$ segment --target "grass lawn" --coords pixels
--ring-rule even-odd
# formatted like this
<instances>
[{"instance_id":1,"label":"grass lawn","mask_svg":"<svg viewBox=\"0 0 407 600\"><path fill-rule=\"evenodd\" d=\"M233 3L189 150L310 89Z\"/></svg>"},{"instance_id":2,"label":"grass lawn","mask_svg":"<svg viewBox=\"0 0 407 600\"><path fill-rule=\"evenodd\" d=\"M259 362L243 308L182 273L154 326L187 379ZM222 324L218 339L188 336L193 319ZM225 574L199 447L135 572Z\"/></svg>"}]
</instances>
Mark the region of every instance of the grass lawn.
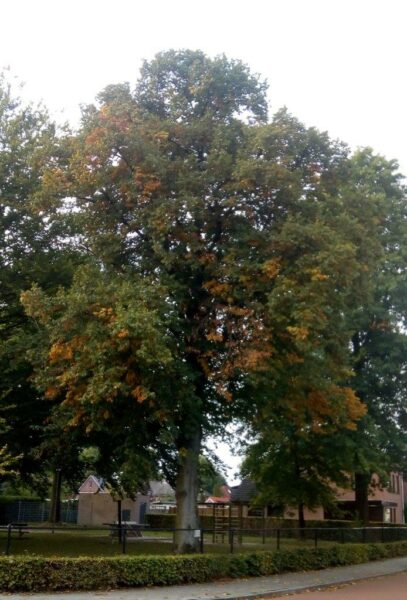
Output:
<instances>
[{"instance_id":1,"label":"grass lawn","mask_svg":"<svg viewBox=\"0 0 407 600\"><path fill-rule=\"evenodd\" d=\"M17 532L13 532L10 551L10 555L65 556L114 556L122 554L122 549L117 540L112 540L107 530L82 530L50 531L32 529L19 538ZM149 532L144 533L143 538L129 538L126 545L126 555L159 555L172 553L172 534L168 532ZM235 541L234 552L251 552L255 550L276 550L276 539L268 539L265 544L261 544L261 539L251 536L244 536L242 546ZM223 544L219 538L216 543L212 543L212 535L206 534L204 538L204 545L205 553L226 553L230 551L227 535L225 535ZM280 548L314 547L314 540L302 540L281 538L280 543ZM3 530L0 534L0 552L4 552L6 545L6 535ZM329 546L332 542L321 542L317 545Z\"/></svg>"}]
</instances>

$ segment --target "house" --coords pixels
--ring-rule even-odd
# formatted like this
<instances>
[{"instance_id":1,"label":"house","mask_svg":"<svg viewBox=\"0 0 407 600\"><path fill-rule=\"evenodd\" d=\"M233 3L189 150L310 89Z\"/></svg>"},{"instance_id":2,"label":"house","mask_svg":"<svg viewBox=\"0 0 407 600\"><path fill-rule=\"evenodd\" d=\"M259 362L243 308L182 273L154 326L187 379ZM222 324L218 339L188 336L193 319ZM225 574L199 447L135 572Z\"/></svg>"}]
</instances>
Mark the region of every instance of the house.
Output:
<instances>
[{"instance_id":1,"label":"house","mask_svg":"<svg viewBox=\"0 0 407 600\"><path fill-rule=\"evenodd\" d=\"M150 481L148 493L150 498L149 509L149 513L172 513L176 512L175 490L165 481Z\"/></svg>"},{"instance_id":2,"label":"house","mask_svg":"<svg viewBox=\"0 0 407 600\"><path fill-rule=\"evenodd\" d=\"M237 486L233 486L231 489L231 503L240 505L248 507L255 496L257 492L256 484L250 479L246 478Z\"/></svg>"},{"instance_id":3,"label":"house","mask_svg":"<svg viewBox=\"0 0 407 600\"><path fill-rule=\"evenodd\" d=\"M205 504L226 504L230 503L231 495L231 489L226 485L222 485L219 490L222 494L219 496L210 496L205 500Z\"/></svg>"},{"instance_id":4,"label":"house","mask_svg":"<svg viewBox=\"0 0 407 600\"><path fill-rule=\"evenodd\" d=\"M115 498L111 491L101 478L91 474L82 484L78 491L78 512L77 523L81 525L94 526L99 526L108 523L113 523L119 521L128 521L140 523L144 523L144 516L147 510L150 499L148 495L138 492L134 498L125 498L123 499Z\"/></svg>"},{"instance_id":5,"label":"house","mask_svg":"<svg viewBox=\"0 0 407 600\"><path fill-rule=\"evenodd\" d=\"M372 486L373 490L368 499L369 505L369 520L387 523L393 523L404 524L405 489L402 474L397 472L391 472L389 478L389 485L385 488L379 487L377 477L373 476L372 481ZM354 514L355 498L355 494L353 490L339 490L337 495L338 507L346 511Z\"/></svg>"},{"instance_id":6,"label":"house","mask_svg":"<svg viewBox=\"0 0 407 600\"><path fill-rule=\"evenodd\" d=\"M148 482L148 492L150 499L151 503L168 502L170 503L175 502L175 492L171 486L165 481L157 481L153 480Z\"/></svg>"},{"instance_id":7,"label":"house","mask_svg":"<svg viewBox=\"0 0 407 600\"><path fill-rule=\"evenodd\" d=\"M378 484L377 477L372 477L372 491L368 498L369 506L369 520L373 522L404 524L404 508L406 496L406 487L401 473L393 472L390 475L390 482L388 488L381 488ZM270 507L258 508L249 506L256 494L256 486L254 482L245 478L240 485L232 488L231 502L241 508L242 516L272 516L273 512ZM336 489L336 495L338 507L345 514L345 518L350 519L354 518L355 512L355 491L348 489ZM322 507L318 507L314 510L304 509L305 520L324 520L333 516ZM284 510L284 518L298 519L298 509L289 507Z\"/></svg>"}]
</instances>

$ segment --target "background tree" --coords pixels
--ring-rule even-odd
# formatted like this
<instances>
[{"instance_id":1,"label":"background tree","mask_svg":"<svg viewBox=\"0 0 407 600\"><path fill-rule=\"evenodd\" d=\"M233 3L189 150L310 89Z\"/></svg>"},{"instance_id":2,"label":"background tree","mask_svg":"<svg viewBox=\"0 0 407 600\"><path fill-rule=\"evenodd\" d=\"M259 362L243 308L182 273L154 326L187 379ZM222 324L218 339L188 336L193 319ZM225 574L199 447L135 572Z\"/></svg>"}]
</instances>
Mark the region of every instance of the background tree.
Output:
<instances>
[{"instance_id":1,"label":"background tree","mask_svg":"<svg viewBox=\"0 0 407 600\"><path fill-rule=\"evenodd\" d=\"M60 154L59 141L56 129L43 108L24 104L14 95L6 77L2 76L0 80L0 411L6 425L0 434L1 442L14 459L13 470L29 483L44 493L48 492L48 474L59 464L65 463L67 473L71 479L75 477L76 465L69 469L68 447L61 442L61 432L50 442L52 436L47 424L52 404L45 402L32 381L32 366L26 356L27 344L36 331L35 324L26 315L20 301L20 294L34 283L51 293L61 285L69 285L74 265L78 260L62 242L63 238L70 233L63 215L56 215L52 222L35 207L35 198L41 187L45 172Z\"/></svg>"},{"instance_id":2,"label":"background tree","mask_svg":"<svg viewBox=\"0 0 407 600\"><path fill-rule=\"evenodd\" d=\"M351 486L351 474L355 473L356 507L362 520L368 521L368 493L373 473L380 475L384 484L391 468L401 470L405 457L405 412L406 408L405 369L405 225L405 194L395 170L397 165L376 156L367 148L344 161L334 177L330 176L327 188L336 198L325 200L327 222L333 225L333 219L339 219L332 231L329 252L322 251L330 262L328 269L314 271L314 283L310 286L303 277L307 270L303 268L290 279L288 294L281 291L278 279L270 297L271 307L283 301L285 306L276 311L287 319L301 317L302 323L309 323L305 330L296 322L299 342L292 354L297 364L283 371L280 386L275 379L269 397L253 416L253 430L257 442L249 448L244 471L256 479L263 499L269 495L270 499L299 507L300 522L304 524L303 507L328 506L334 501L334 485ZM335 361L343 372L337 371L339 383L348 379L349 385L365 404L365 414L343 428L332 428L330 412L322 410L317 422L312 423L307 415L309 402L303 402L304 414L298 415L298 395L309 389L310 382L333 372L328 361ZM344 261L344 254L358 256L361 269L350 272ZM331 278L338 260L342 263L343 274L352 275L349 281ZM320 219L317 230L308 240L315 249L322 232ZM295 240L298 245L302 243L303 263L307 256L303 233L296 233ZM339 231L349 238L333 246L332 241ZM299 277L303 278L299 290L294 284ZM292 403L296 410L290 413L287 409ZM280 391L284 391L283 402L279 401Z\"/></svg>"},{"instance_id":3,"label":"background tree","mask_svg":"<svg viewBox=\"0 0 407 600\"><path fill-rule=\"evenodd\" d=\"M206 456L202 454L199 459L199 471L200 493L202 497L201 501L212 495L217 496L222 496L221 487L226 485L226 480L224 475L221 471L218 464Z\"/></svg>"},{"instance_id":4,"label":"background tree","mask_svg":"<svg viewBox=\"0 0 407 600\"><path fill-rule=\"evenodd\" d=\"M354 330L351 340L354 377L350 383L367 407L367 411L351 438L353 445L354 475L357 513L360 520L367 523L369 519L368 497L371 486L373 474L379 475L382 485L386 485L389 471L404 471L406 463L407 387L407 337L406 333L407 295L406 262L407 232L405 191L395 162L374 155L370 149L355 153L350 180L357 181L361 203L368 190L375 195L378 207L377 214L378 228L380 232L381 255L372 280L372 289L367 301L350 316Z\"/></svg>"}]
</instances>

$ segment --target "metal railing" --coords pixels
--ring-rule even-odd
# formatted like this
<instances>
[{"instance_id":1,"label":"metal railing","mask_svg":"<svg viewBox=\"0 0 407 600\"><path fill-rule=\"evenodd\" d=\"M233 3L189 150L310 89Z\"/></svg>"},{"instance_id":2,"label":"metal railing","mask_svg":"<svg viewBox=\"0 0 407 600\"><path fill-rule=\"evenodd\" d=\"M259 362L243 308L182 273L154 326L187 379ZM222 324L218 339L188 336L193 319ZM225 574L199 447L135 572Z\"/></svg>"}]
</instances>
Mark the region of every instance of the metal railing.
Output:
<instances>
[{"instance_id":1,"label":"metal railing","mask_svg":"<svg viewBox=\"0 0 407 600\"><path fill-rule=\"evenodd\" d=\"M122 523L122 524L113 523L105 526L34 526L24 522L14 522L0 526L0 532L5 534L4 555L10 555L13 549L18 550L18 542L14 545L13 540L25 540L25 551L29 552L30 538L34 539L37 534L42 540L43 536L69 532L71 545L78 544L78 555L82 550L82 542L86 539L107 542L118 542L117 550L124 555L128 552L130 541L151 542L166 545L165 550L170 552L175 546L176 531L188 531L196 541L200 552L222 551L231 553L262 548L269 550L279 550L285 547L296 547L306 545L317 548L321 545L351 543L385 543L397 541L407 541L407 526L394 527L310 528L284 528L240 529L236 528L222 529L206 528L196 529L154 528L144 525ZM148 542L143 547L143 553L149 554ZM68 542L61 540L61 545Z\"/></svg>"}]
</instances>

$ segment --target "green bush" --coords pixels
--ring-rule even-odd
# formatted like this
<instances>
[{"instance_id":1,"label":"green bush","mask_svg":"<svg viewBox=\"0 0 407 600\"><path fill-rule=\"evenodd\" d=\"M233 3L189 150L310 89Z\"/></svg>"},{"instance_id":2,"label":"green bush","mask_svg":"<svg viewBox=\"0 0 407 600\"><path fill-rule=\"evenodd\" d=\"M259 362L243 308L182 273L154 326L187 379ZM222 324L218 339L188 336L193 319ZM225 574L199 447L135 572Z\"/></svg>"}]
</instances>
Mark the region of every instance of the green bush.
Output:
<instances>
[{"instance_id":1,"label":"green bush","mask_svg":"<svg viewBox=\"0 0 407 600\"><path fill-rule=\"evenodd\" d=\"M154 556L127 556L103 558L50 558L28 557L0 557L0 590L8 592L21 591L29 592L118 588L158 585L170 585L214 580L227 577L265 576L284 572L326 568L335 566L353 564L385 558L407 555L407 542L397 542L386 544L349 544L337 545L330 548L287 550L272 552L260 551L246 554L224 555Z\"/></svg>"},{"instance_id":2,"label":"green bush","mask_svg":"<svg viewBox=\"0 0 407 600\"><path fill-rule=\"evenodd\" d=\"M44 501L43 499L38 496L32 495L33 496L26 495L28 496L10 495L4 495L0 496L0 506L6 504L10 504L21 501L22 502L40 502Z\"/></svg>"},{"instance_id":3,"label":"green bush","mask_svg":"<svg viewBox=\"0 0 407 600\"><path fill-rule=\"evenodd\" d=\"M146 515L145 519L147 524L154 529L171 529L175 528L175 519L176 515L167 513L161 514L150 513ZM205 529L209 529L213 528L213 519L212 515L201 515L199 518L201 528Z\"/></svg>"},{"instance_id":4,"label":"green bush","mask_svg":"<svg viewBox=\"0 0 407 600\"><path fill-rule=\"evenodd\" d=\"M146 524L152 528L159 529L171 529L175 528L175 514L162 514L156 513L158 514L146 514L145 517Z\"/></svg>"},{"instance_id":5,"label":"green bush","mask_svg":"<svg viewBox=\"0 0 407 600\"><path fill-rule=\"evenodd\" d=\"M261 517L244 517L242 520L242 529L247 531L252 530L261 530L265 527L267 529L294 529L298 528L298 520L294 519L287 519L272 517L268 517L264 519ZM146 522L151 528L162 529L173 529L175 526L175 519L176 515L173 513L153 513L146 515ZM306 529L319 528L317 529L344 528L348 529L361 526L357 522L341 520L310 520L306 522ZM200 515L200 526L204 529L213 529L213 515L209 513L204 515ZM395 524L374 522L368 526L378 528L383 527L399 527L399 524ZM361 536L361 534L354 534L357 535Z\"/></svg>"}]
</instances>

